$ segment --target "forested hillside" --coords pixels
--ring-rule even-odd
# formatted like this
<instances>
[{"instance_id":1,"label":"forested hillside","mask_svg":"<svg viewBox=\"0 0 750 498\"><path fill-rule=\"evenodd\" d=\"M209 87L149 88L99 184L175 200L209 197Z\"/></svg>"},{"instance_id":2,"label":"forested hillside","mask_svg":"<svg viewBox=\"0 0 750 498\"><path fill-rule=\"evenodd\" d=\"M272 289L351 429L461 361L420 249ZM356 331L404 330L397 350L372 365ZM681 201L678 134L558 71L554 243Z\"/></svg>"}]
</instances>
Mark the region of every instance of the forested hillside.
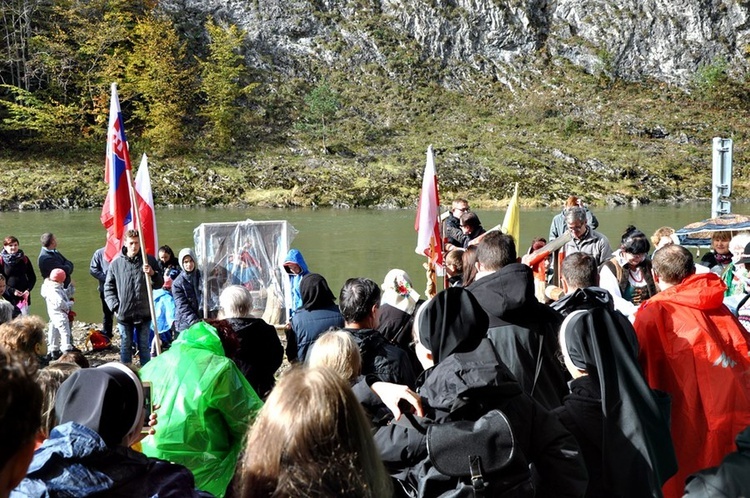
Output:
<instances>
[{"instance_id":1,"label":"forested hillside","mask_svg":"<svg viewBox=\"0 0 750 498\"><path fill-rule=\"evenodd\" d=\"M0 165L5 177L0 186L0 209L101 206L105 191L102 175L110 83L117 82L134 166L143 152L149 155L157 204L226 204L371 206L396 207L415 204L427 145L434 145L442 196L467 195L485 205L504 202L516 181L526 202L555 203L572 192L582 193L590 203L677 201L710 197L711 138L718 135L735 139L735 197L749 197L746 169L748 94L748 5L737 1L537 0L411 0L258 0L241 2L176 0L2 0L3 45L0 57Z\"/></svg>"}]
</instances>

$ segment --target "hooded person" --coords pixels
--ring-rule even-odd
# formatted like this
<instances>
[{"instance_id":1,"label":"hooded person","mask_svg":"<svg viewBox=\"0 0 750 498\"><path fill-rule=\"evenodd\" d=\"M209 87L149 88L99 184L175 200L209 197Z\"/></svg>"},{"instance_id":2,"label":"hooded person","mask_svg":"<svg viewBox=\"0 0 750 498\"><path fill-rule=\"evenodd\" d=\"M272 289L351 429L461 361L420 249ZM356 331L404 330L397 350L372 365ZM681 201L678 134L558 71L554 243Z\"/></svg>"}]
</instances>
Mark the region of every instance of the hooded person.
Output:
<instances>
[{"instance_id":1,"label":"hooded person","mask_svg":"<svg viewBox=\"0 0 750 498\"><path fill-rule=\"evenodd\" d=\"M489 323L489 318L473 295L462 288L449 288L439 293L420 308L416 320L417 354L426 370L422 377L423 382L418 391L422 398L425 418L417 421L426 426L464 420L475 421L495 410L500 410L512 429L515 446L535 468L540 478L535 496L583 496L587 483L586 470L575 440L554 416L524 392L509 370L499 359L490 341L485 336ZM413 496L435 497L450 493L472 491L459 478L443 474L433 462L425 437L418 428L399 422L380 427L376 433L376 440L386 466L405 488L414 490ZM489 497L503 488L498 474L484 473ZM474 434L473 439L481 438L484 432Z\"/></svg>"},{"instance_id":2,"label":"hooded person","mask_svg":"<svg viewBox=\"0 0 750 498\"><path fill-rule=\"evenodd\" d=\"M637 360L637 346L632 329L625 328L617 321L619 313L602 305L570 312L561 326L560 343L564 361L574 379L570 384L572 393L565 398L562 406L554 411L579 442L589 473L590 480L586 497L617 496L662 497L662 484L677 471L677 465L669 429L669 399L666 395L652 391L646 382ZM593 289L579 289L576 293L584 293Z\"/></svg>"},{"instance_id":3,"label":"hooded person","mask_svg":"<svg viewBox=\"0 0 750 498\"><path fill-rule=\"evenodd\" d=\"M135 373L122 364L110 363L97 368L78 370L62 383L57 393L55 407L59 425L52 430L50 436L35 453L26 477L12 493L12 497L39 497L58 496L81 497L95 495L115 497L146 496L206 496L195 490L193 475L185 467L146 456L129 448L141 438L141 430L147 418L144 407L144 388Z\"/></svg>"},{"instance_id":4,"label":"hooded person","mask_svg":"<svg viewBox=\"0 0 750 498\"><path fill-rule=\"evenodd\" d=\"M649 386L668 392L672 396L671 417L671 431L679 469L662 488L665 497L683 496L685 479L693 472L720 464L722 459L733 450L735 436L750 424L750 385L747 373L750 369L750 336L723 302L726 285L713 273L696 274L692 253L682 246L673 245L662 248L655 253L653 261L654 277L661 291L641 305L635 317L634 326L639 342L639 362Z\"/></svg>"},{"instance_id":5,"label":"hooded person","mask_svg":"<svg viewBox=\"0 0 750 498\"><path fill-rule=\"evenodd\" d=\"M482 343L489 325L489 319L487 314L481 307L474 296L460 288L451 288L440 293L433 299L427 302L425 309L418 317L417 327L420 345L429 351L429 358L434 365L438 365L452 354L473 351Z\"/></svg>"},{"instance_id":6,"label":"hooded person","mask_svg":"<svg viewBox=\"0 0 750 498\"><path fill-rule=\"evenodd\" d=\"M495 231L488 232L478 246L477 253L478 272L475 281L467 287L489 316L490 322L487 336L493 344L501 360L510 370L526 392L542 403L549 410L561 405L562 399L568 392L567 381L568 375L557 359L558 346L557 341L559 326L563 319L562 315L537 300L535 294L535 285L531 268L524 264L517 263L515 243L511 236Z\"/></svg>"},{"instance_id":7,"label":"hooded person","mask_svg":"<svg viewBox=\"0 0 750 498\"><path fill-rule=\"evenodd\" d=\"M44 279L41 289L41 294L45 301L50 323L47 335L50 359L57 359L62 353L76 349L73 342L70 320L69 318L73 303L71 297L74 291L74 285L69 285L67 289L64 285L66 277L65 270L57 268L50 271L49 278Z\"/></svg>"},{"instance_id":8,"label":"hooded person","mask_svg":"<svg viewBox=\"0 0 750 498\"><path fill-rule=\"evenodd\" d=\"M344 319L338 307L335 303L335 298L325 278L321 275L315 273L311 273L302 278L300 285L300 293L302 300L302 307L291 317L291 330L287 335L287 346L286 353L289 361L305 361L310 349L319 336L330 329L341 329L344 325Z\"/></svg>"},{"instance_id":9,"label":"hooded person","mask_svg":"<svg viewBox=\"0 0 750 498\"><path fill-rule=\"evenodd\" d=\"M203 318L203 301L202 274L198 268L193 250L189 248L183 248L179 253L178 261L182 270L172 284L172 290L175 306L174 328L178 334Z\"/></svg>"},{"instance_id":10,"label":"hooded person","mask_svg":"<svg viewBox=\"0 0 750 498\"><path fill-rule=\"evenodd\" d=\"M300 251L296 249L290 249L282 265L289 276L290 284L290 296L287 302L287 307L291 316L303 305L300 290L300 285L303 277L309 273L308 267Z\"/></svg>"},{"instance_id":11,"label":"hooded person","mask_svg":"<svg viewBox=\"0 0 750 498\"><path fill-rule=\"evenodd\" d=\"M182 332L169 349L142 368L139 373L141 378L152 383L153 399L168 416L159 421L159 430L142 441L143 451L146 455L179 463L188 467L195 477L197 487L218 497L223 497L234 473L238 455L241 449L246 430L263 403L233 361L226 356L223 339L228 335L202 320Z\"/></svg>"},{"instance_id":12,"label":"hooded person","mask_svg":"<svg viewBox=\"0 0 750 498\"><path fill-rule=\"evenodd\" d=\"M378 330L387 338L407 350L411 341L412 329L415 312L422 303L419 292L414 289L409 275L405 271L398 269L392 269L386 275L381 286L382 292L380 305Z\"/></svg>"}]
</instances>

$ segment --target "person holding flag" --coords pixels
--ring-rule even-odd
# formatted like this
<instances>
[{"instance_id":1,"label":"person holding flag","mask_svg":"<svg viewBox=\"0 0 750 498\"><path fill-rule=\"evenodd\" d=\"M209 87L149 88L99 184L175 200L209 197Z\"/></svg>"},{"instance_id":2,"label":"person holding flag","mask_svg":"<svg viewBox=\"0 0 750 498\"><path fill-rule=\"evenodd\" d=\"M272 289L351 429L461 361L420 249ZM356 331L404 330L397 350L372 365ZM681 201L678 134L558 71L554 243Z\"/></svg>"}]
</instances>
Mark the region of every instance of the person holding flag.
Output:
<instances>
[{"instance_id":1,"label":"person holding flag","mask_svg":"<svg viewBox=\"0 0 750 498\"><path fill-rule=\"evenodd\" d=\"M130 229L125 235L125 244L119 257L112 261L104 285L104 295L108 306L116 315L121 338L120 361L125 364L132 363L132 340L136 337L141 367L150 361L149 333L151 327L153 302L150 296L149 287L160 288L163 284L163 278L158 269L158 263L154 257L143 253L141 249L139 232Z\"/></svg>"},{"instance_id":2,"label":"person holding flag","mask_svg":"<svg viewBox=\"0 0 750 498\"><path fill-rule=\"evenodd\" d=\"M158 246L153 199L146 155L142 158L135 187L132 178L132 168L116 84L111 85L110 111L105 164L105 181L109 187L100 218L107 232L107 240L104 250L104 259L112 263L103 287L106 304L117 316L119 329L123 340L121 346L121 360L125 363L131 360L130 343L137 333L142 365L150 359L149 334L151 322L156 326L156 314L152 295L153 285L159 288L164 284L154 255ZM118 263L119 280L111 275L115 267L113 259L119 254L131 259L126 263ZM142 264L143 270L150 278L137 277L125 264ZM161 352L158 330L154 328L156 355ZM127 286L129 294L118 292L118 282L120 287ZM123 234L126 229L125 243L123 248ZM146 254L141 254L143 248Z\"/></svg>"}]
</instances>

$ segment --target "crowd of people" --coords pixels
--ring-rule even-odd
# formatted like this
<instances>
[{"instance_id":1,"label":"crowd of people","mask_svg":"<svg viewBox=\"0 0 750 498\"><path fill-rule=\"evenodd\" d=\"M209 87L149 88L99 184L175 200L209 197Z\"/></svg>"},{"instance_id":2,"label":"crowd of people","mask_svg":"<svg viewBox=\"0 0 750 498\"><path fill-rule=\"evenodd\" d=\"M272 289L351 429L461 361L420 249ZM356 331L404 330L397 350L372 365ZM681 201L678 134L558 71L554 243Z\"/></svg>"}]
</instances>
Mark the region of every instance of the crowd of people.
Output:
<instances>
[{"instance_id":1,"label":"crowd of people","mask_svg":"<svg viewBox=\"0 0 750 498\"><path fill-rule=\"evenodd\" d=\"M304 496L397 497L476 496L607 497L750 496L747 461L750 444L750 358L749 305L750 234L713 234L711 254L698 263L665 226L650 238L633 226L627 227L615 250L596 228L599 220L573 195L552 222L549 239L563 253L546 254L547 239L538 236L521 259L514 238L497 230L485 231L466 199L455 200L445 222L446 289L422 297L407 272L391 268L381 282L354 276L334 295L324 276L310 271L301 253L293 248L284 261L292 297L284 349L276 328L253 314L253 295L248 286L227 284L218 295L218 317L203 316L202 273L192 250L160 247L156 258L141 251L137 231L126 232L121 255L107 263L101 249L93 255L89 272L99 283L105 337L120 332L120 361L91 367L85 355L71 343L70 322L74 300L73 265L58 252L54 234L44 233L38 266L50 321L24 313L37 276L15 237L5 237L0 270L4 287L0 313L0 497L158 496L300 497ZM169 295L169 338L160 354L152 356L150 286ZM559 289L550 293L552 275L559 277ZM132 363L137 350L140 368Z\"/></svg>"}]
</instances>

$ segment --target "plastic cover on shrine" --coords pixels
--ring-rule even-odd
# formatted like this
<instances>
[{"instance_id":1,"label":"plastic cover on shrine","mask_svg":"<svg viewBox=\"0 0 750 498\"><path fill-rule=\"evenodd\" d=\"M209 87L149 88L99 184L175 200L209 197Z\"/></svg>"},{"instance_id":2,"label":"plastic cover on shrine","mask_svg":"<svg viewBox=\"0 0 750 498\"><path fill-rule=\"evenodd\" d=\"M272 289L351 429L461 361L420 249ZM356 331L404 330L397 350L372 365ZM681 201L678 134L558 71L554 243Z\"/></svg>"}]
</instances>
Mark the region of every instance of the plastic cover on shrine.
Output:
<instances>
[{"instance_id":1,"label":"plastic cover on shrine","mask_svg":"<svg viewBox=\"0 0 750 498\"><path fill-rule=\"evenodd\" d=\"M253 297L253 316L263 318L268 324L281 325L288 323L289 313L287 304L290 294L289 281L282 265L297 230L286 221L257 221L247 220L239 222L205 223L194 229L194 243L198 266L202 273L204 317L216 317L219 310L219 297L223 289L231 285L241 285L250 290Z\"/></svg>"}]
</instances>

